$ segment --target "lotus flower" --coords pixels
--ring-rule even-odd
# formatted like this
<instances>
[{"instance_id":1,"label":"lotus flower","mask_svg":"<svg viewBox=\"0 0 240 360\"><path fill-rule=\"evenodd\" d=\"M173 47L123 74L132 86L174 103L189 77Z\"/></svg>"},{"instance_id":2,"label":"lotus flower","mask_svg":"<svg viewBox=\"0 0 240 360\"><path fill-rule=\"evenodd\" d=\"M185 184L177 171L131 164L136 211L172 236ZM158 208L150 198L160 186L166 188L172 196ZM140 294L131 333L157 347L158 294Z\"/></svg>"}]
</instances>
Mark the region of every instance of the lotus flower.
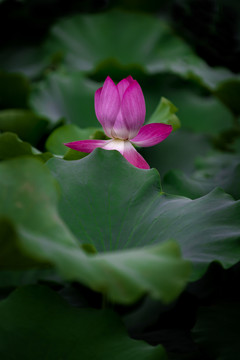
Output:
<instances>
[{"instance_id":1,"label":"lotus flower","mask_svg":"<svg viewBox=\"0 0 240 360\"><path fill-rule=\"evenodd\" d=\"M122 80L116 85L114 83L108 75L103 86L96 91L95 96L95 110L98 121L102 124L105 134L111 139L107 140L85 140L66 143L65 145L72 149L88 153L92 152L96 148L101 148L107 150L117 150L124 156L127 161L136 167L143 169L149 169L149 165L144 159L136 150L132 144L142 147L146 147L156 145L165 139L172 132L172 126L159 123L154 123L143 126L145 119L146 110L144 97L140 86L137 81L130 76Z\"/></svg>"}]
</instances>

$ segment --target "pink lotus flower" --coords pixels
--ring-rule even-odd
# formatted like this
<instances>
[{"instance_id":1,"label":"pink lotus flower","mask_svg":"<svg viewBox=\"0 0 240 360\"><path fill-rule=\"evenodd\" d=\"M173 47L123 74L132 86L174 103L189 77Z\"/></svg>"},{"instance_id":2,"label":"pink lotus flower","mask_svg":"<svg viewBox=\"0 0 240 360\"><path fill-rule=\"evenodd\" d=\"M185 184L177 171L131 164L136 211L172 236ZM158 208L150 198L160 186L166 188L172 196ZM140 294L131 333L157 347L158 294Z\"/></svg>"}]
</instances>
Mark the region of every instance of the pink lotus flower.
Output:
<instances>
[{"instance_id":1,"label":"pink lotus flower","mask_svg":"<svg viewBox=\"0 0 240 360\"><path fill-rule=\"evenodd\" d=\"M105 81L103 87L98 89L95 94L95 109L96 115L103 128L105 133L110 139L108 140L85 140L66 143L65 145L72 149L88 153L92 152L96 148L101 148L107 150L117 150L123 155L128 162L137 167L143 169L149 169L149 165L144 159L136 150L132 144L142 147L146 147L156 145L165 139L172 132L172 126L159 123L154 123L143 126L146 112L144 97L140 86L137 81L130 76L122 80L116 85L114 83L108 75Z\"/></svg>"}]
</instances>

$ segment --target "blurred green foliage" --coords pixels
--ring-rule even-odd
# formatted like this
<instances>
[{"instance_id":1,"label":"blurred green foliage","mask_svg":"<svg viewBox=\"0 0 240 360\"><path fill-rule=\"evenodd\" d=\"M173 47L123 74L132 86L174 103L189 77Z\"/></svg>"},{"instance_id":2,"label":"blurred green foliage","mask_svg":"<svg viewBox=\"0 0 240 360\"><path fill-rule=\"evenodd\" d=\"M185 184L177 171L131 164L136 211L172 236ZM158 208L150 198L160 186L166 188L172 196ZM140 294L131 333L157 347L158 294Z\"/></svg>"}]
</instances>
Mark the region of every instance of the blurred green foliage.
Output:
<instances>
[{"instance_id":1,"label":"blurred green foliage","mask_svg":"<svg viewBox=\"0 0 240 360\"><path fill-rule=\"evenodd\" d=\"M240 6L238 0L164 0L160 1L92 0L70 0L66 2L59 0L0 0L0 161L0 300L0 359L33 359L49 357L54 359L137 359L204 360L237 359L240 353L237 335L239 311L240 167ZM162 143L154 147L138 149L154 170L137 170L115 151L97 150L91 155L67 149L63 143L77 140L106 138L94 113L94 94L109 74L115 82L131 74L141 84L146 102L146 122L162 122L174 125L175 131Z\"/></svg>"}]
</instances>

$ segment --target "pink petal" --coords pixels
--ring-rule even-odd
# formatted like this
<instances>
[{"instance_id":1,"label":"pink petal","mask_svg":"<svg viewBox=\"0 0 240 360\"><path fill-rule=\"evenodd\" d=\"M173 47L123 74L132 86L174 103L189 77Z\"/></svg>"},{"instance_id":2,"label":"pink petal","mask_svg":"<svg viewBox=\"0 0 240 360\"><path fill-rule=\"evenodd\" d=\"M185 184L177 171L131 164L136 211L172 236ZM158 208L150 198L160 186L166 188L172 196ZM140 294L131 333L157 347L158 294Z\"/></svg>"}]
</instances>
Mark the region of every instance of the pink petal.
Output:
<instances>
[{"instance_id":1,"label":"pink petal","mask_svg":"<svg viewBox=\"0 0 240 360\"><path fill-rule=\"evenodd\" d=\"M172 126L160 123L151 123L153 124L149 124L142 127L136 137L132 138L131 142L138 146L142 147L146 147L155 145L159 143L165 139L167 137L168 137L172 130Z\"/></svg>"},{"instance_id":2,"label":"pink petal","mask_svg":"<svg viewBox=\"0 0 240 360\"><path fill-rule=\"evenodd\" d=\"M64 145L72 149L79 151L88 153L92 152L95 148L103 147L110 140L83 140L79 141L76 141L68 143L65 143Z\"/></svg>"},{"instance_id":3,"label":"pink petal","mask_svg":"<svg viewBox=\"0 0 240 360\"><path fill-rule=\"evenodd\" d=\"M126 79L126 81L127 79L130 85L134 80L135 79L131 78L133 77L129 75Z\"/></svg>"},{"instance_id":4,"label":"pink petal","mask_svg":"<svg viewBox=\"0 0 240 360\"><path fill-rule=\"evenodd\" d=\"M137 135L139 130L143 124L145 119L146 110L144 97L140 86L136 80L133 80L132 82L126 90L123 96L121 107L123 117L125 125L128 130L128 139L130 139ZM116 122L115 124L116 128L120 127Z\"/></svg>"},{"instance_id":5,"label":"pink petal","mask_svg":"<svg viewBox=\"0 0 240 360\"><path fill-rule=\"evenodd\" d=\"M132 76L129 75L128 77L120 81L117 85L120 97L120 100L122 100L123 96L124 93L129 86L134 80L133 80Z\"/></svg>"},{"instance_id":6,"label":"pink petal","mask_svg":"<svg viewBox=\"0 0 240 360\"><path fill-rule=\"evenodd\" d=\"M122 139L128 139L129 132L128 129L125 124L122 113L121 109L121 105L117 116L111 133L112 137ZM117 84L117 87L119 92L120 100L122 101L123 96L127 88L129 87L130 83L127 78L122 80Z\"/></svg>"},{"instance_id":7,"label":"pink petal","mask_svg":"<svg viewBox=\"0 0 240 360\"><path fill-rule=\"evenodd\" d=\"M129 138L129 126L128 128L127 122L123 117L122 110L120 106L120 110L115 121L113 129L111 133L112 137L121 139L125 140ZM127 78L120 81L117 86L119 93L121 102L124 94L127 89L134 81L132 77L128 76Z\"/></svg>"},{"instance_id":8,"label":"pink petal","mask_svg":"<svg viewBox=\"0 0 240 360\"><path fill-rule=\"evenodd\" d=\"M135 167L143 169L149 169L150 167L146 161L144 159L136 150L129 141L125 141L125 144L123 154L122 154L128 162L135 166Z\"/></svg>"},{"instance_id":9,"label":"pink petal","mask_svg":"<svg viewBox=\"0 0 240 360\"><path fill-rule=\"evenodd\" d=\"M102 87L98 89L95 93L95 110L96 116L100 123L101 114L100 112L101 112L100 100L100 96L102 91Z\"/></svg>"},{"instance_id":10,"label":"pink petal","mask_svg":"<svg viewBox=\"0 0 240 360\"><path fill-rule=\"evenodd\" d=\"M119 90L120 100L122 100L124 92L125 92L128 87L129 87L130 83L127 79L127 78L122 80L117 84L118 92Z\"/></svg>"},{"instance_id":11,"label":"pink petal","mask_svg":"<svg viewBox=\"0 0 240 360\"><path fill-rule=\"evenodd\" d=\"M109 136L111 136L111 131L115 122L118 113L120 108L120 98L117 86L114 83L108 75L105 81L101 91L97 90L95 97L95 110L97 117L99 121L103 127L105 132Z\"/></svg>"},{"instance_id":12,"label":"pink petal","mask_svg":"<svg viewBox=\"0 0 240 360\"><path fill-rule=\"evenodd\" d=\"M112 135L112 137L125 140L129 138L129 130L123 117L121 107L120 110L118 114L113 128L111 133Z\"/></svg>"}]
</instances>

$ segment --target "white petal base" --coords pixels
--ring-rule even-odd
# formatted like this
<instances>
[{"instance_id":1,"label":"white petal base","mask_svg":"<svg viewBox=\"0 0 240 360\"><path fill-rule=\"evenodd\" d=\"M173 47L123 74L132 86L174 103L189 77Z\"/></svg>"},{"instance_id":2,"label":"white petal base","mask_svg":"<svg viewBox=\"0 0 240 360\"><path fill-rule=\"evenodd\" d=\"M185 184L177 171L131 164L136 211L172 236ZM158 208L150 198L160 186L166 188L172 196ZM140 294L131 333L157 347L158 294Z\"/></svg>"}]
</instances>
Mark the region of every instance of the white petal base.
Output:
<instances>
[{"instance_id":1,"label":"white petal base","mask_svg":"<svg viewBox=\"0 0 240 360\"><path fill-rule=\"evenodd\" d=\"M108 150L116 150L120 152L125 158L127 161L136 167L143 169L148 169L150 168L148 164L144 159L136 150L133 146L130 141L126 140L115 139L108 141L108 143L102 147L103 149Z\"/></svg>"}]
</instances>

